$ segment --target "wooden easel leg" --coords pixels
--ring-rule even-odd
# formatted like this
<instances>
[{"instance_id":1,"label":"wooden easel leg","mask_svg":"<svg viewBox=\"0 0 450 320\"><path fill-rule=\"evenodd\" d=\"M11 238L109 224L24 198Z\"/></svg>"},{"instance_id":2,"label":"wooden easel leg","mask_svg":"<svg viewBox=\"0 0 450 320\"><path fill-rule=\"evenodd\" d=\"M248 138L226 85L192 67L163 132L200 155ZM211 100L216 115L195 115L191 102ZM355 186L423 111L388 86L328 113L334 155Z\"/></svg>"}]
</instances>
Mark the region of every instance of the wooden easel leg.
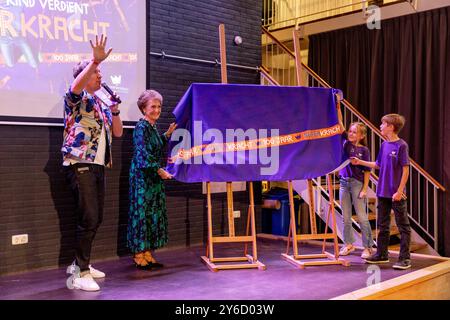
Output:
<instances>
[{"instance_id":1,"label":"wooden easel leg","mask_svg":"<svg viewBox=\"0 0 450 320\"><path fill-rule=\"evenodd\" d=\"M212 214L211 193L211 186L210 182L207 182L207 205L208 225L208 253L207 257L211 259L215 258L214 257L213 252L213 238L212 229L213 231L212 224Z\"/></svg>"},{"instance_id":2,"label":"wooden easel leg","mask_svg":"<svg viewBox=\"0 0 450 320\"><path fill-rule=\"evenodd\" d=\"M226 185L227 189L227 194L228 214L229 237L234 237L235 235L234 216L233 194L232 187L232 183L227 181Z\"/></svg>"},{"instance_id":3,"label":"wooden easel leg","mask_svg":"<svg viewBox=\"0 0 450 320\"><path fill-rule=\"evenodd\" d=\"M295 216L295 211L293 193L293 185L292 180L288 182L289 201L290 203L290 220L291 228L290 228L292 236L293 248L294 255L298 255L298 249L297 234Z\"/></svg>"},{"instance_id":4,"label":"wooden easel leg","mask_svg":"<svg viewBox=\"0 0 450 320\"><path fill-rule=\"evenodd\" d=\"M291 233L292 227L291 223L290 223L288 235L287 242L286 255L290 254L289 253L291 238Z\"/></svg>"},{"instance_id":5,"label":"wooden easel leg","mask_svg":"<svg viewBox=\"0 0 450 320\"><path fill-rule=\"evenodd\" d=\"M331 210L332 203L331 198L331 194L329 200L330 200L327 212L325 230L325 234L328 234L329 221ZM326 239L323 239L322 249L322 253L325 253L326 249ZM327 180L328 190L330 193L331 187L328 178L328 176L327 175Z\"/></svg>"},{"instance_id":6,"label":"wooden easel leg","mask_svg":"<svg viewBox=\"0 0 450 320\"><path fill-rule=\"evenodd\" d=\"M331 215L333 226L334 244L335 258L338 259L339 257L339 250L337 236L335 212L334 201L334 192L332 184L331 174L330 173L327 177L329 186L330 200L330 207Z\"/></svg>"},{"instance_id":7,"label":"wooden easel leg","mask_svg":"<svg viewBox=\"0 0 450 320\"><path fill-rule=\"evenodd\" d=\"M248 236L250 231L250 220L251 210L250 205L249 205L247 213L247 221L246 232L246 236ZM249 244L245 243L244 250L244 255L247 255L248 251L248 245Z\"/></svg>"},{"instance_id":8,"label":"wooden easel leg","mask_svg":"<svg viewBox=\"0 0 450 320\"><path fill-rule=\"evenodd\" d=\"M317 228L315 210L315 202L313 188L312 180L310 179L308 179L308 184L307 182L308 189L308 193L310 201L309 210L310 219L311 233L313 234L317 234Z\"/></svg>"},{"instance_id":9,"label":"wooden easel leg","mask_svg":"<svg viewBox=\"0 0 450 320\"><path fill-rule=\"evenodd\" d=\"M257 249L256 238L256 225L255 220L254 201L254 195L253 182L249 182L250 194L250 202L251 228L253 240L252 242L253 246L253 257L254 261L258 261Z\"/></svg>"}]
</instances>

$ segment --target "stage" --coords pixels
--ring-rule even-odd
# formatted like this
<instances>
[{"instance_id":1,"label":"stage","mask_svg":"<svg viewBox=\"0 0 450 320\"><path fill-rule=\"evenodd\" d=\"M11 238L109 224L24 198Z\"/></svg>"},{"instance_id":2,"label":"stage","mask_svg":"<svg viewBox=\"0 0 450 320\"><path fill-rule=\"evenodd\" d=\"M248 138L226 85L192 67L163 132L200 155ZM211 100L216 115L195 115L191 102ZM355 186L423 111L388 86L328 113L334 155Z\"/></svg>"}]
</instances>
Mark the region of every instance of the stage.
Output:
<instances>
[{"instance_id":1,"label":"stage","mask_svg":"<svg viewBox=\"0 0 450 320\"><path fill-rule=\"evenodd\" d=\"M18 275L4 276L0 278L0 299L5 300L288 300L331 299L367 287L366 283L374 274L373 269L368 270L369 265L364 263L360 257L361 251L357 250L344 258L351 262L350 267L338 266L312 266L302 270L295 267L281 258L281 253L285 253L286 243L281 240L275 240L258 237L258 253L261 261L268 268L264 271L256 269L250 270L226 270L212 273L202 262L200 256L205 254L205 248L201 246L179 249L163 250L156 254L157 259L166 266L159 270L145 271L137 270L132 264L132 259L128 257L112 260L95 262L93 266L107 273L106 279L97 280L102 290L98 292L85 292L78 290L69 290L66 286L65 268L27 273ZM396 256L391 255L391 264L380 265L380 281L387 281L441 263L438 259L412 256L412 268L404 271L391 269L392 263L396 261ZM300 254L316 253L322 248L315 244L306 244L300 243ZM229 243L215 249L215 254L239 254L242 250L230 249Z\"/></svg>"}]
</instances>

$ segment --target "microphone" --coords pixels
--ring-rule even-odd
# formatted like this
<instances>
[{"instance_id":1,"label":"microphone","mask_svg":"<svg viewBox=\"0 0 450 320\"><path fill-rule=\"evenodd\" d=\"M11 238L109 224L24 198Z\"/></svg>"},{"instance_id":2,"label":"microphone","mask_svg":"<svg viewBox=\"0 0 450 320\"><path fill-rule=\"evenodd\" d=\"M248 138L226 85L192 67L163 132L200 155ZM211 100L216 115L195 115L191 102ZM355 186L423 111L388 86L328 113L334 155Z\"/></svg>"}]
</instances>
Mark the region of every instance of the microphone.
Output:
<instances>
[{"instance_id":1,"label":"microphone","mask_svg":"<svg viewBox=\"0 0 450 320\"><path fill-rule=\"evenodd\" d=\"M112 100L115 102L120 103L118 104L122 103L121 99L117 97L116 96L112 90L106 83L107 82L102 82L101 85L110 95Z\"/></svg>"}]
</instances>

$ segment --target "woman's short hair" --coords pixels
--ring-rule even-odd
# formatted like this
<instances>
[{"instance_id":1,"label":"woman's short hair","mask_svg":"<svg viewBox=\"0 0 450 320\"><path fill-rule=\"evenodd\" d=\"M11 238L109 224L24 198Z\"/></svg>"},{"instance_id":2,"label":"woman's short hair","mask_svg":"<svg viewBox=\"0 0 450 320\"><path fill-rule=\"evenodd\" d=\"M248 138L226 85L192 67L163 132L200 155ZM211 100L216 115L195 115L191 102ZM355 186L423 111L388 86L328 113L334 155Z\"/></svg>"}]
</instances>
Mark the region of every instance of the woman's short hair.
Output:
<instances>
[{"instance_id":1,"label":"woman's short hair","mask_svg":"<svg viewBox=\"0 0 450 320\"><path fill-rule=\"evenodd\" d=\"M73 77L75 78L89 65L90 61L91 60L83 60L78 63L78 64L74 66L73 71Z\"/></svg>"},{"instance_id":2,"label":"woman's short hair","mask_svg":"<svg viewBox=\"0 0 450 320\"><path fill-rule=\"evenodd\" d=\"M149 101L155 99L155 100L159 100L162 105L163 101L163 98L161 94L155 90L145 90L140 96L138 99L137 104L139 109L143 115L145 114L144 109Z\"/></svg>"}]
</instances>

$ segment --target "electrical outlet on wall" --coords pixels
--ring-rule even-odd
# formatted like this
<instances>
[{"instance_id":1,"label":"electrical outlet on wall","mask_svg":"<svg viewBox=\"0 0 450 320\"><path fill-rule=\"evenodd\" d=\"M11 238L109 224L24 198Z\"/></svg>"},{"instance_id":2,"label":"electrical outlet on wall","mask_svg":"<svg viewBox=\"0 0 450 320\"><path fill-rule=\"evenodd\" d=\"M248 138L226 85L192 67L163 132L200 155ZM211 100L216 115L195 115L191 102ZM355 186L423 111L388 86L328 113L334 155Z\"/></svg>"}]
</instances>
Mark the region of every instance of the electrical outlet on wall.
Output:
<instances>
[{"instance_id":1,"label":"electrical outlet on wall","mask_svg":"<svg viewBox=\"0 0 450 320\"><path fill-rule=\"evenodd\" d=\"M234 211L233 214L234 218L240 218L240 211Z\"/></svg>"},{"instance_id":2,"label":"electrical outlet on wall","mask_svg":"<svg viewBox=\"0 0 450 320\"><path fill-rule=\"evenodd\" d=\"M24 234L20 235L16 235L12 236L12 245L20 245L27 244L28 242L28 234Z\"/></svg>"}]
</instances>

